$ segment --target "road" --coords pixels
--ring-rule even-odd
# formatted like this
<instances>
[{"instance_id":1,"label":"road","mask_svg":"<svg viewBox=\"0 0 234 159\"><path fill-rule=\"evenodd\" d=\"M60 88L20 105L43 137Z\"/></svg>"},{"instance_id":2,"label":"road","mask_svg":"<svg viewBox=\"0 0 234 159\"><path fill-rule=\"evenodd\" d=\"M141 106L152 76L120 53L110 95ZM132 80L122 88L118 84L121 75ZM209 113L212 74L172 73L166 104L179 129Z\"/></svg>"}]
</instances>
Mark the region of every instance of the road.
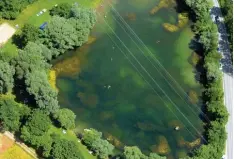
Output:
<instances>
[{"instance_id":1,"label":"road","mask_svg":"<svg viewBox=\"0 0 234 159\"><path fill-rule=\"evenodd\" d=\"M234 121L233 114L233 68L232 64L230 51L229 47L227 34L226 29L224 23L224 19L221 12L220 7L218 0L213 0L213 7L211 10L211 16L213 20L217 25L219 34L219 51L222 55L221 64L221 68L223 73L223 77L224 97L224 103L229 113L229 118L228 122L226 126L226 130L228 134L227 138L226 147L226 151L224 157L226 159L234 159L233 152L233 144L234 146L233 133L234 129L233 128L233 119ZM219 18L216 19L217 15Z\"/></svg>"}]
</instances>

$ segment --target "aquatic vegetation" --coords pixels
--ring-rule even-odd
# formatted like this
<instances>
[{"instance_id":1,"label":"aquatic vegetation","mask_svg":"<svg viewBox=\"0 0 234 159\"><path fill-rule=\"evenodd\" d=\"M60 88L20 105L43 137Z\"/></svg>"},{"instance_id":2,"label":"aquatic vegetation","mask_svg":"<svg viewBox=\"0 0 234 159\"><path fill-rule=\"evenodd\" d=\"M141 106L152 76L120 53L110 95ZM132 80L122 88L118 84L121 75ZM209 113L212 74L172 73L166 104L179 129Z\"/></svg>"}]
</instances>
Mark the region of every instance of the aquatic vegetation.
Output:
<instances>
[{"instance_id":1,"label":"aquatic vegetation","mask_svg":"<svg viewBox=\"0 0 234 159\"><path fill-rule=\"evenodd\" d=\"M172 128L173 130L175 127L179 127L179 129L183 129L184 127L183 123L180 122L182 121L177 120L173 120L168 123L168 127Z\"/></svg>"},{"instance_id":2,"label":"aquatic vegetation","mask_svg":"<svg viewBox=\"0 0 234 159\"><path fill-rule=\"evenodd\" d=\"M193 52L190 58L190 63L194 66L196 66L199 61L201 58L196 52Z\"/></svg>"},{"instance_id":3,"label":"aquatic vegetation","mask_svg":"<svg viewBox=\"0 0 234 159\"><path fill-rule=\"evenodd\" d=\"M156 126L154 124L145 122L137 122L136 127L144 131L155 131L156 130Z\"/></svg>"},{"instance_id":4,"label":"aquatic vegetation","mask_svg":"<svg viewBox=\"0 0 234 159\"><path fill-rule=\"evenodd\" d=\"M86 45L89 45L93 43L97 40L97 38L92 36L89 36L89 38L87 42L86 41Z\"/></svg>"},{"instance_id":5,"label":"aquatic vegetation","mask_svg":"<svg viewBox=\"0 0 234 159\"><path fill-rule=\"evenodd\" d=\"M180 28L184 27L188 22L189 21L188 14L189 13L179 13L178 16L178 25L176 25Z\"/></svg>"},{"instance_id":6,"label":"aquatic vegetation","mask_svg":"<svg viewBox=\"0 0 234 159\"><path fill-rule=\"evenodd\" d=\"M130 6L132 6L139 9L143 9L150 5L151 3L150 2L152 1L148 0L129 0L128 2Z\"/></svg>"},{"instance_id":7,"label":"aquatic vegetation","mask_svg":"<svg viewBox=\"0 0 234 159\"><path fill-rule=\"evenodd\" d=\"M118 112L127 113L132 112L136 110L136 106L132 104L124 103L120 103L122 104L118 104L115 109L116 110L120 111Z\"/></svg>"},{"instance_id":8,"label":"aquatic vegetation","mask_svg":"<svg viewBox=\"0 0 234 159\"><path fill-rule=\"evenodd\" d=\"M177 151L176 154L176 158L182 158L186 157L187 153L185 149L181 149Z\"/></svg>"},{"instance_id":9,"label":"aquatic vegetation","mask_svg":"<svg viewBox=\"0 0 234 159\"><path fill-rule=\"evenodd\" d=\"M157 104L161 102L157 97L158 96L154 94L151 94L147 95L144 99L144 100L147 106L148 105L153 106L157 106Z\"/></svg>"},{"instance_id":10,"label":"aquatic vegetation","mask_svg":"<svg viewBox=\"0 0 234 159\"><path fill-rule=\"evenodd\" d=\"M192 104L196 104L197 103L199 99L197 93L193 90L191 90L188 92L189 100Z\"/></svg>"},{"instance_id":11,"label":"aquatic vegetation","mask_svg":"<svg viewBox=\"0 0 234 159\"><path fill-rule=\"evenodd\" d=\"M101 112L99 116L100 116L100 120L104 121L107 120L113 119L114 115L115 114L111 111L104 111L102 112Z\"/></svg>"},{"instance_id":12,"label":"aquatic vegetation","mask_svg":"<svg viewBox=\"0 0 234 159\"><path fill-rule=\"evenodd\" d=\"M183 27L187 24L189 20L188 18L188 14L186 13L179 13L178 16L178 24L174 25L174 24L167 23L163 23L163 25L164 29L165 29L170 32L175 32L182 28Z\"/></svg>"},{"instance_id":13,"label":"aquatic vegetation","mask_svg":"<svg viewBox=\"0 0 234 159\"><path fill-rule=\"evenodd\" d=\"M171 149L170 148L167 140L166 137L162 136L158 136L157 139L157 144L150 147L150 149L153 151L151 152L155 152L161 155L166 155L170 153L171 151Z\"/></svg>"},{"instance_id":14,"label":"aquatic vegetation","mask_svg":"<svg viewBox=\"0 0 234 159\"><path fill-rule=\"evenodd\" d=\"M104 137L108 140L107 141L111 142L114 146L120 149L123 149L124 145L119 139L112 135L108 133L104 133Z\"/></svg>"},{"instance_id":15,"label":"aquatic vegetation","mask_svg":"<svg viewBox=\"0 0 234 159\"><path fill-rule=\"evenodd\" d=\"M136 85L142 87L143 87L147 84L146 83L142 77L135 71L132 69L128 67L122 67L120 70L120 77L124 78L129 77L131 77Z\"/></svg>"},{"instance_id":16,"label":"aquatic vegetation","mask_svg":"<svg viewBox=\"0 0 234 159\"><path fill-rule=\"evenodd\" d=\"M59 76L73 77L78 76L81 71L83 66L84 67L87 63L86 55L89 45L85 45L77 49L77 55L67 58L65 59L67 60L63 60L57 63L53 66L53 70L57 71L56 72L56 75ZM94 40L93 41L94 43Z\"/></svg>"},{"instance_id":17,"label":"aquatic vegetation","mask_svg":"<svg viewBox=\"0 0 234 159\"><path fill-rule=\"evenodd\" d=\"M56 82L58 86L58 88L61 92L66 93L70 91L75 87L73 85L72 87L72 83L69 83L71 82L64 80L66 79L58 78L57 78Z\"/></svg>"},{"instance_id":18,"label":"aquatic vegetation","mask_svg":"<svg viewBox=\"0 0 234 159\"><path fill-rule=\"evenodd\" d=\"M77 95L80 99L83 104L86 105L91 108L95 108L98 103L98 99L99 100L97 95L96 94L88 93L78 92Z\"/></svg>"},{"instance_id":19,"label":"aquatic vegetation","mask_svg":"<svg viewBox=\"0 0 234 159\"><path fill-rule=\"evenodd\" d=\"M187 141L185 141L185 140L182 136L178 136L176 139L177 143L178 146L182 148L185 148L192 149L200 145L201 143L201 138L198 138L191 142Z\"/></svg>"},{"instance_id":20,"label":"aquatic vegetation","mask_svg":"<svg viewBox=\"0 0 234 159\"><path fill-rule=\"evenodd\" d=\"M121 136L123 133L122 129L119 127L120 126L115 123L112 123L111 125L111 129L112 129L115 135L116 136L121 137Z\"/></svg>"},{"instance_id":21,"label":"aquatic vegetation","mask_svg":"<svg viewBox=\"0 0 234 159\"><path fill-rule=\"evenodd\" d=\"M167 23L163 23L164 30L165 28L166 30L171 32L175 32L179 30L179 27L175 25Z\"/></svg>"},{"instance_id":22,"label":"aquatic vegetation","mask_svg":"<svg viewBox=\"0 0 234 159\"><path fill-rule=\"evenodd\" d=\"M130 21L135 21L136 19L136 14L134 13L127 13L125 17Z\"/></svg>"},{"instance_id":23,"label":"aquatic vegetation","mask_svg":"<svg viewBox=\"0 0 234 159\"><path fill-rule=\"evenodd\" d=\"M96 37L90 36L86 44L80 47L75 51L77 53L71 57L67 58L64 60L58 62L53 66L53 70L55 70L57 76L64 76L73 77L79 75L80 71L81 73L82 68L86 66L87 64L87 53L89 49L89 46L97 40Z\"/></svg>"},{"instance_id":24,"label":"aquatic vegetation","mask_svg":"<svg viewBox=\"0 0 234 159\"><path fill-rule=\"evenodd\" d=\"M191 142L186 142L187 144L186 143L187 147L189 147L191 149L200 145L201 143L201 138L199 138Z\"/></svg>"},{"instance_id":25,"label":"aquatic vegetation","mask_svg":"<svg viewBox=\"0 0 234 159\"><path fill-rule=\"evenodd\" d=\"M176 3L175 2L174 0L160 0L160 2L150 10L150 14L152 15L156 14L159 10L163 8L167 8L172 5Z\"/></svg>"},{"instance_id":26,"label":"aquatic vegetation","mask_svg":"<svg viewBox=\"0 0 234 159\"><path fill-rule=\"evenodd\" d=\"M49 71L49 83L51 87L57 91L59 91L56 85L56 71L52 69L50 70Z\"/></svg>"},{"instance_id":27,"label":"aquatic vegetation","mask_svg":"<svg viewBox=\"0 0 234 159\"><path fill-rule=\"evenodd\" d=\"M75 76L81 72L80 59L76 58L69 58L59 63L55 64L53 68L56 72L58 76Z\"/></svg>"}]
</instances>

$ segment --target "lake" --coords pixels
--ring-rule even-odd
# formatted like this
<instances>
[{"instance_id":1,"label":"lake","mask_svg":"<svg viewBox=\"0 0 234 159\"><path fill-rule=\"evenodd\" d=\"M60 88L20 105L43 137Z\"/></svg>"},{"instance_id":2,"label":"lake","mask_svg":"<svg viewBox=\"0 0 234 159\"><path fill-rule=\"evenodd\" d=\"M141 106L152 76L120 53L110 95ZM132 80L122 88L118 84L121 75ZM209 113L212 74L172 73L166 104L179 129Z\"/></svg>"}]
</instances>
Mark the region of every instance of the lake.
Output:
<instances>
[{"instance_id":1,"label":"lake","mask_svg":"<svg viewBox=\"0 0 234 159\"><path fill-rule=\"evenodd\" d=\"M121 150L125 145L130 146L137 146L145 153L156 152L169 158L175 158L184 157L188 152L201 144L201 134L203 131L203 126L200 118L201 114L201 86L195 79L196 71L194 66L200 57L189 48L193 34L190 28L191 23L185 15L177 12L177 5L175 1L171 0L119 0L115 1L106 1L97 8L98 21L90 36L89 41L83 46L60 57L54 63L54 69L57 75L57 87L59 91L59 100L61 107L73 110L76 115L77 131L81 131L85 128L94 128L99 131L103 132L103 136Z\"/></svg>"}]
</instances>

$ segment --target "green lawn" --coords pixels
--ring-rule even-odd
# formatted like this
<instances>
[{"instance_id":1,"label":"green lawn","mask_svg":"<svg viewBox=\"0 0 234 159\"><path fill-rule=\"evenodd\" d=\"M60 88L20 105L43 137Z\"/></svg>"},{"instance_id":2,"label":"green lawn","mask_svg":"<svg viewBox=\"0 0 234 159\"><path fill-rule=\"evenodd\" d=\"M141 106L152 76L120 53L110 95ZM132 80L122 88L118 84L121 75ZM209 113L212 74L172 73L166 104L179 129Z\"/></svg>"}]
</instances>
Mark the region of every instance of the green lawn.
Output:
<instances>
[{"instance_id":1,"label":"green lawn","mask_svg":"<svg viewBox=\"0 0 234 159\"><path fill-rule=\"evenodd\" d=\"M78 5L88 7L94 7L102 1L100 0L38 0L38 1L30 5L22 11L20 15L14 20L6 20L0 19L0 24L6 22L13 26L13 27L17 24L22 28L24 24L29 23L39 27L42 23L47 22L50 20L51 16L50 16L48 11L56 4L67 3L73 4L77 1ZM5 45L3 48L4 51L12 55L17 55L17 48L12 42L12 40L9 40ZM36 14L40 12L43 9L47 9L47 12L39 16L36 16ZM20 28L16 33L16 34L20 33Z\"/></svg>"},{"instance_id":2,"label":"green lawn","mask_svg":"<svg viewBox=\"0 0 234 159\"><path fill-rule=\"evenodd\" d=\"M50 128L49 132L50 134L54 133L58 135L62 138L69 140L77 141L79 148L79 149L81 152L81 153L85 159L96 159L98 158L90 154L89 153L87 148L79 142L78 143L78 139L73 131L69 130L65 133L67 134L63 134L62 130L64 129L58 128L57 128L53 126L53 127Z\"/></svg>"}]
</instances>

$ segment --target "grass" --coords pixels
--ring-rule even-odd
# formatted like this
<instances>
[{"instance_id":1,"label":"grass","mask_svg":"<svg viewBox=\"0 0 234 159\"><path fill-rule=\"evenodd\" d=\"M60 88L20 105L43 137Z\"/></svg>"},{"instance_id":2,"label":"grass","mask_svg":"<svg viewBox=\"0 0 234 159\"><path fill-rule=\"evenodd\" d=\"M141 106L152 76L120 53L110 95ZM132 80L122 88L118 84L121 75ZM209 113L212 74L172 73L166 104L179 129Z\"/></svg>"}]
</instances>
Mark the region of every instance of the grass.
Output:
<instances>
[{"instance_id":1,"label":"grass","mask_svg":"<svg viewBox=\"0 0 234 159\"><path fill-rule=\"evenodd\" d=\"M34 159L34 157L29 154L20 147L19 145L15 144L13 146L6 151L0 155L0 159Z\"/></svg>"},{"instance_id":2,"label":"grass","mask_svg":"<svg viewBox=\"0 0 234 159\"><path fill-rule=\"evenodd\" d=\"M0 24L6 22L12 26L13 26L14 28L17 23L21 29L25 24L29 23L38 27L45 22L47 22L49 21L51 17L49 14L49 10L54 7L55 4L68 3L73 4L77 1L78 5L87 7L91 7L95 8L101 1L102 0L39 0L25 8L18 17L14 20L8 20L0 19ZM4 46L2 50L14 56L17 55L17 46L13 43L11 38ZM43 9L47 9L47 12L39 16L36 16L36 14L40 12ZM20 33L20 29L18 29L16 33L17 34L19 34Z\"/></svg>"},{"instance_id":3,"label":"grass","mask_svg":"<svg viewBox=\"0 0 234 159\"><path fill-rule=\"evenodd\" d=\"M49 131L49 134L54 134L52 133L59 135L60 137L68 140L77 141L78 146L80 151L82 155L85 159L94 159L98 158L94 156L90 154L89 155L88 149L85 147L87 146L85 146L79 142L78 143L78 139L76 135L73 131L70 130L66 131L66 134L63 134L62 130L64 129L53 127L55 126L52 126Z\"/></svg>"}]
</instances>

